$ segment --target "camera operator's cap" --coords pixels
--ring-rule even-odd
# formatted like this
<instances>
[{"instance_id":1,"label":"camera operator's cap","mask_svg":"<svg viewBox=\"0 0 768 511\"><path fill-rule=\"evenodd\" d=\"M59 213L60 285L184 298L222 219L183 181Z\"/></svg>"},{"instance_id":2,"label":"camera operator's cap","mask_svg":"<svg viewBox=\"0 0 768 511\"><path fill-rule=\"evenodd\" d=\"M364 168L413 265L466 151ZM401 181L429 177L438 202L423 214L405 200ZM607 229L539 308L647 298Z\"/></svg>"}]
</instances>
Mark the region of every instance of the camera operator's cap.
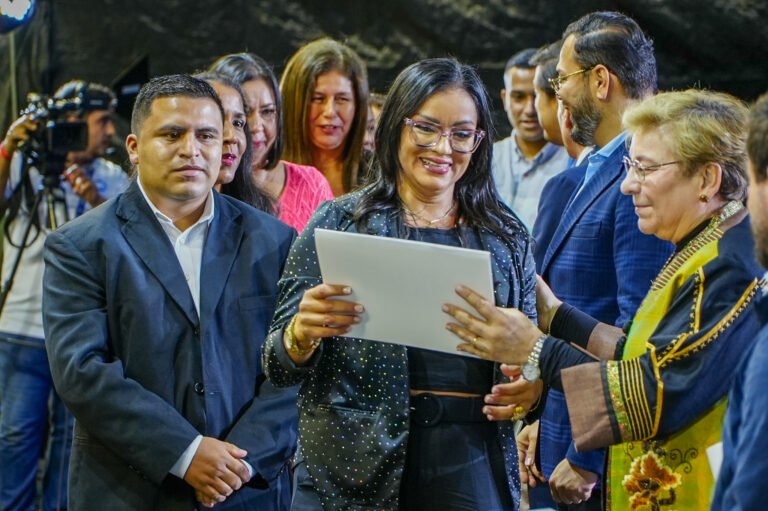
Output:
<instances>
[{"instance_id":1,"label":"camera operator's cap","mask_svg":"<svg viewBox=\"0 0 768 511\"><path fill-rule=\"evenodd\" d=\"M107 87L97 83L80 80L72 80L59 87L54 95L57 106L61 103L61 110L77 110L80 115L88 111L115 109L117 105L117 100L114 92ZM66 103L70 108L63 107Z\"/></svg>"}]
</instances>

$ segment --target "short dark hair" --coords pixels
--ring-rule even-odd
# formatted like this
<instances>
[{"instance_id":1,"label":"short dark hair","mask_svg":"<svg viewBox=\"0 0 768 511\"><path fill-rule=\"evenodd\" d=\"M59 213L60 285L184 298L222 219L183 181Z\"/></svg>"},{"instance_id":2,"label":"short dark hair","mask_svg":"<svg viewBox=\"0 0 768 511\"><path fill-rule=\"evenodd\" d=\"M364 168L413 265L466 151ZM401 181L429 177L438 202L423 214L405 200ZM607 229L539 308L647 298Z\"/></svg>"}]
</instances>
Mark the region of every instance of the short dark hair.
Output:
<instances>
[{"instance_id":1,"label":"short dark hair","mask_svg":"<svg viewBox=\"0 0 768 511\"><path fill-rule=\"evenodd\" d=\"M616 12L605 11L591 13L568 25L563 34L563 40L574 34L574 59L583 69L602 64L618 77L628 97L635 99L640 99L657 91L657 72L653 44L634 20L623 14Z\"/></svg>"},{"instance_id":2,"label":"short dark hair","mask_svg":"<svg viewBox=\"0 0 768 511\"><path fill-rule=\"evenodd\" d=\"M530 62L530 60L536 52L536 48L528 48L519 51L509 58L505 66L504 73L506 74L507 71L512 68L532 69L536 66Z\"/></svg>"},{"instance_id":3,"label":"short dark hair","mask_svg":"<svg viewBox=\"0 0 768 511\"><path fill-rule=\"evenodd\" d=\"M535 78L534 84L535 88L543 90L551 97L555 97L555 92L548 80L555 78L558 74L556 68L562 43L561 40L542 46L529 60L532 65L540 68L540 73Z\"/></svg>"},{"instance_id":4,"label":"short dark hair","mask_svg":"<svg viewBox=\"0 0 768 511\"><path fill-rule=\"evenodd\" d=\"M266 156L269 168L274 168L281 160L284 136L283 131L282 98L276 76L270 65L262 58L252 53L243 52L225 55L219 58L209 67L209 71L226 75L241 85L247 81L263 80L271 90L275 102L276 114L276 132L275 141Z\"/></svg>"},{"instance_id":5,"label":"short dark hair","mask_svg":"<svg viewBox=\"0 0 768 511\"><path fill-rule=\"evenodd\" d=\"M751 162L754 172L754 176L759 183L768 178L768 93L761 96L753 106L750 112L749 119L749 129L746 147L748 157Z\"/></svg>"},{"instance_id":6,"label":"short dark hair","mask_svg":"<svg viewBox=\"0 0 768 511\"><path fill-rule=\"evenodd\" d=\"M221 114L222 123L224 119L224 111L220 100L214 89L205 81L186 74L177 74L157 77L152 79L142 87L136 99L133 109L131 121L131 131L138 135L143 123L150 114L153 102L157 99L165 97L183 97L209 99L215 102Z\"/></svg>"},{"instance_id":7,"label":"short dark hair","mask_svg":"<svg viewBox=\"0 0 768 511\"><path fill-rule=\"evenodd\" d=\"M355 214L356 223L362 231L369 216L380 211L403 214L402 204L398 196L397 184L402 168L399 154L404 128L404 118L413 116L422 104L435 94L454 89L464 90L472 99L477 111L477 129L484 130L486 134L473 154L466 172L455 184L454 196L458 204L458 213L468 228L488 230L511 243L524 229L516 218L499 200L491 172L492 146L494 130L488 94L478 74L474 69L451 58L434 58L420 61L409 66L398 75L389 91L380 116L375 137L375 177L370 188L359 204Z\"/></svg>"},{"instance_id":8,"label":"short dark hair","mask_svg":"<svg viewBox=\"0 0 768 511\"><path fill-rule=\"evenodd\" d=\"M73 99L79 97L83 98L84 102L78 112L78 116L83 117L86 113L97 110L114 110L117 104L116 96L112 90L101 84L78 79L74 79L63 84L54 92L54 98L59 99Z\"/></svg>"}]
</instances>

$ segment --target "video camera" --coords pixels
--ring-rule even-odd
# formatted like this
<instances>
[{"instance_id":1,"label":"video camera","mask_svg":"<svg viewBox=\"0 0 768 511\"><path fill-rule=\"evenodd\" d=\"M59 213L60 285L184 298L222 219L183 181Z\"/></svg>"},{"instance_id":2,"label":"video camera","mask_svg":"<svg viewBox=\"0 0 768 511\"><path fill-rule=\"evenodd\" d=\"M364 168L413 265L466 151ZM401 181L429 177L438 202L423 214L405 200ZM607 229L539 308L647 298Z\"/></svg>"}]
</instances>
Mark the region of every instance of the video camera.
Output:
<instances>
[{"instance_id":1,"label":"video camera","mask_svg":"<svg viewBox=\"0 0 768 511\"><path fill-rule=\"evenodd\" d=\"M88 127L84 120L68 120L73 115L81 118L83 113L94 110L113 109L116 103L113 97L99 92L90 94L84 81L82 86L78 87L74 97L62 98L51 97L33 92L27 95L28 104L21 113L39 124L22 149L28 163L35 166L45 176L59 175L62 171L61 164L68 152L85 150L88 144Z\"/></svg>"},{"instance_id":2,"label":"video camera","mask_svg":"<svg viewBox=\"0 0 768 511\"><path fill-rule=\"evenodd\" d=\"M35 166L45 175L53 174L58 175L63 170L60 166L52 163L63 160L69 151L83 150L87 147L88 139L88 133L87 124L80 120L73 121L65 120L68 114L77 114L81 106L81 98L55 99L38 93L30 93L27 98L29 103L21 113L38 123L38 127L30 136L27 142L22 148L28 163Z\"/></svg>"}]
</instances>

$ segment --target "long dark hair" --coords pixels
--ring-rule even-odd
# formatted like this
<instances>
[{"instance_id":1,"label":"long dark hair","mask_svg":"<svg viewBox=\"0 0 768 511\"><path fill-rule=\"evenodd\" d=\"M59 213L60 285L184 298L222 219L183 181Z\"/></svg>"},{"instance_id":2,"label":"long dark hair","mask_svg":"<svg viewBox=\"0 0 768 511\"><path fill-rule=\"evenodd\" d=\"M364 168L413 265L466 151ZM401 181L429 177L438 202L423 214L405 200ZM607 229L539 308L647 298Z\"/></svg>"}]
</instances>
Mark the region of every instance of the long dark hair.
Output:
<instances>
[{"instance_id":1,"label":"long dark hair","mask_svg":"<svg viewBox=\"0 0 768 511\"><path fill-rule=\"evenodd\" d=\"M270 214L274 214L275 209L272 200L267 194L256 187L251 178L251 167L253 150L250 132L246 119L244 128L246 140L245 151L235 172L233 180L229 183L222 184L221 193L233 197ZM244 95L238 83L227 76L219 73L209 72L204 72L194 75L199 79L211 84L215 82L237 91L240 96L244 106L246 105Z\"/></svg>"},{"instance_id":2,"label":"long dark hair","mask_svg":"<svg viewBox=\"0 0 768 511\"><path fill-rule=\"evenodd\" d=\"M247 81L263 80L271 90L275 102L276 114L276 128L275 141L266 156L267 162L267 169L272 169L277 166L281 158L284 138L283 131L283 119L282 98L276 76L267 62L255 54L243 52L225 55L219 58L209 67L209 71L225 75L229 77L241 85Z\"/></svg>"},{"instance_id":3,"label":"long dark hair","mask_svg":"<svg viewBox=\"0 0 768 511\"><path fill-rule=\"evenodd\" d=\"M355 212L354 218L360 232L366 232L365 225L371 214L381 213L402 215L403 211L397 188L398 176L402 170L399 154L404 118L412 116L426 100L436 93L452 89L462 89L471 96L477 110L478 119L477 128L485 131L486 135L473 154L466 172L456 183L454 193L458 206L458 214L464 226L480 230L491 231L509 244L514 244L516 236L525 230L518 219L498 198L491 171L492 147L494 131L487 93L480 78L474 69L451 58L436 58L421 61L411 65L399 74L389 92L381 112L375 136L375 159L373 163L377 168L368 192L364 195Z\"/></svg>"}]
</instances>

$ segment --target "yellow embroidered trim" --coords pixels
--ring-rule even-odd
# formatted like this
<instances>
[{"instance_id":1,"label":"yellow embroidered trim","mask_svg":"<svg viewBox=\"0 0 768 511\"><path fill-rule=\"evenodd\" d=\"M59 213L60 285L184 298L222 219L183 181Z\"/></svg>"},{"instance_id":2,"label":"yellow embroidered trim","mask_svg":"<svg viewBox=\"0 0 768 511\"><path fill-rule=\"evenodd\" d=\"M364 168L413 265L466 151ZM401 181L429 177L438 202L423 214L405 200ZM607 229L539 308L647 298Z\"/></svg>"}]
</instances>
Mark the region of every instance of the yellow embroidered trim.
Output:
<instances>
[{"instance_id":1,"label":"yellow embroidered trim","mask_svg":"<svg viewBox=\"0 0 768 511\"><path fill-rule=\"evenodd\" d=\"M651 432L646 439L657 435L663 408L664 394L664 382L662 376L661 377L660 364L656 355L655 347L652 347L649 354L651 359L657 385L656 407L653 425Z\"/></svg>"},{"instance_id":2,"label":"yellow embroidered trim","mask_svg":"<svg viewBox=\"0 0 768 511\"><path fill-rule=\"evenodd\" d=\"M614 409L618 412L619 407L626 416L626 427L622 429L622 440L629 441L636 439L646 438L651 433L652 423L650 409L645 392L642 368L639 358L619 362L621 369L620 376L621 392L618 402L614 400Z\"/></svg>"},{"instance_id":3,"label":"yellow embroidered trim","mask_svg":"<svg viewBox=\"0 0 768 511\"><path fill-rule=\"evenodd\" d=\"M705 275L702 266L697 271L694 292L694 302L692 312L692 333L696 333L700 330L701 308L703 299L704 291Z\"/></svg>"},{"instance_id":4,"label":"yellow embroidered trim","mask_svg":"<svg viewBox=\"0 0 768 511\"><path fill-rule=\"evenodd\" d=\"M692 239L679 253L673 254L663 267L662 270L654 280L651 286L651 291L657 291L666 286L685 262L701 248L709 243L719 240L723 236L724 232L719 227L720 224L740 211L745 206L739 201L731 201L724 206L719 215L714 216L707 227L699 234Z\"/></svg>"},{"instance_id":5,"label":"yellow embroidered trim","mask_svg":"<svg viewBox=\"0 0 768 511\"><path fill-rule=\"evenodd\" d=\"M623 402L619 370L619 365L622 363L618 361L608 361L606 364L606 375L608 384L608 388L613 410L619 429L620 439L632 438L632 427Z\"/></svg>"},{"instance_id":6,"label":"yellow embroidered trim","mask_svg":"<svg viewBox=\"0 0 768 511\"><path fill-rule=\"evenodd\" d=\"M709 332L694 343L682 349L678 352L674 351L668 354L665 358L661 360L660 366L662 367L673 361L684 357L689 354L697 352L716 339L735 321L746 308L756 294L757 290L763 287L763 280L754 279L743 294L739 300L732 308Z\"/></svg>"},{"instance_id":7,"label":"yellow embroidered trim","mask_svg":"<svg viewBox=\"0 0 768 511\"><path fill-rule=\"evenodd\" d=\"M698 252L701 248L710 243L718 240L723 236L724 232L718 228L705 231L693 239L686 247L671 258L665 265L662 270L652 283L651 290L656 291L660 290L668 284L678 271L689 258Z\"/></svg>"}]
</instances>

